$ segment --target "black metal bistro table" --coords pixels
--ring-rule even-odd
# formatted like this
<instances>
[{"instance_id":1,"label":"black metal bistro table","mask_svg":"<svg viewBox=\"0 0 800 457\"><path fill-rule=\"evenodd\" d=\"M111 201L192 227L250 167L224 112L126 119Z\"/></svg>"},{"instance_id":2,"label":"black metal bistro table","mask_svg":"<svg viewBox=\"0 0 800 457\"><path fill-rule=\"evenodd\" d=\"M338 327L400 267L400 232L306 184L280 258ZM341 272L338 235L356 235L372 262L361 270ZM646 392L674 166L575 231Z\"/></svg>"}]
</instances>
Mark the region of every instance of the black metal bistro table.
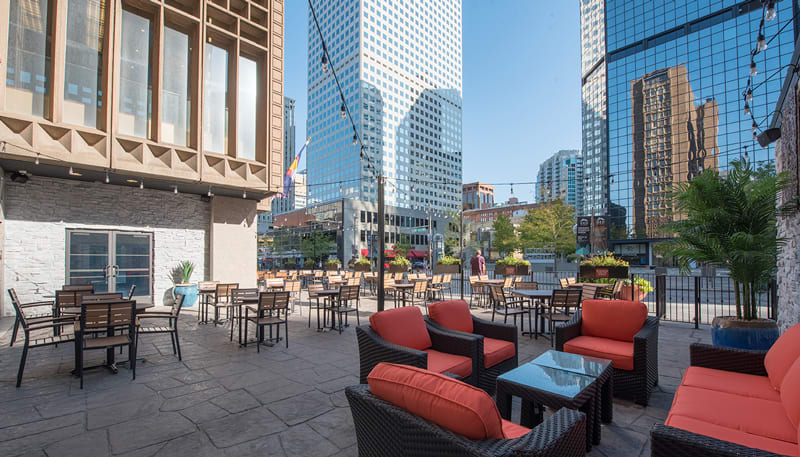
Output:
<instances>
[{"instance_id":1,"label":"black metal bistro table","mask_svg":"<svg viewBox=\"0 0 800 457\"><path fill-rule=\"evenodd\" d=\"M584 412L587 417L587 431L586 444L588 452L593 444L599 444L601 436L601 422L609 423L612 419L613 369L611 361L551 350L533 360L499 376L497 380L497 405L502 417L510 421L512 396L519 396L522 400L520 424L527 427L533 427L543 421L543 408L548 407L555 410L564 407Z\"/></svg>"},{"instance_id":2,"label":"black metal bistro table","mask_svg":"<svg viewBox=\"0 0 800 457\"><path fill-rule=\"evenodd\" d=\"M539 303L543 301L550 301L552 297L552 290L524 289L512 289L511 293L515 296L525 298L531 301L534 314L534 328L527 332L521 332L524 335L533 333L534 337L538 338L538 330L540 323L543 328L543 322L541 322L539 311L540 306ZM543 329L541 334L545 336Z\"/></svg>"},{"instance_id":3,"label":"black metal bistro table","mask_svg":"<svg viewBox=\"0 0 800 457\"><path fill-rule=\"evenodd\" d=\"M329 306L328 306L331 311L331 319L332 323L330 329L318 328L317 331L322 331L335 330L336 325L335 322L335 312L333 312L334 305L334 301L338 298L339 292L339 288L330 288L326 289L320 290L314 293L321 298L329 298ZM319 321L319 314L318 316L318 323ZM319 313L319 309L316 311Z\"/></svg>"}]
</instances>

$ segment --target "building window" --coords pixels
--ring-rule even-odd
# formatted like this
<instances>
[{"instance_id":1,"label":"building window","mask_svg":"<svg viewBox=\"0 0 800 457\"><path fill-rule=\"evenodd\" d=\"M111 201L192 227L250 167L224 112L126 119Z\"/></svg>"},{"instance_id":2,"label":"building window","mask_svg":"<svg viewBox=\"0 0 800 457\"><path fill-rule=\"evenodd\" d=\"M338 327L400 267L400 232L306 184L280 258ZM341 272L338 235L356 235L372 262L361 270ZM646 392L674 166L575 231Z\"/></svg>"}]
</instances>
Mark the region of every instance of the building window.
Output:
<instances>
[{"instance_id":1,"label":"building window","mask_svg":"<svg viewBox=\"0 0 800 457\"><path fill-rule=\"evenodd\" d=\"M69 0L67 6L63 120L67 123L100 129L105 127L102 117L103 109L103 69L106 10L106 0Z\"/></svg>"},{"instance_id":2,"label":"building window","mask_svg":"<svg viewBox=\"0 0 800 457\"><path fill-rule=\"evenodd\" d=\"M121 17L122 24L120 50L120 83L118 129L119 134L149 138L152 107L152 75L150 60L152 44L151 21L148 19L123 9Z\"/></svg>"},{"instance_id":3,"label":"building window","mask_svg":"<svg viewBox=\"0 0 800 457\"><path fill-rule=\"evenodd\" d=\"M189 76L190 60L189 35L165 26L164 30L163 73L161 111L162 118L161 125L161 141L167 143L183 146L189 146L191 131L191 102Z\"/></svg>"},{"instance_id":4,"label":"building window","mask_svg":"<svg viewBox=\"0 0 800 457\"><path fill-rule=\"evenodd\" d=\"M205 49L205 63L203 113L203 146L206 151L222 154L226 154L228 149L228 106L227 102L228 80L228 51L206 42Z\"/></svg>"},{"instance_id":5,"label":"building window","mask_svg":"<svg viewBox=\"0 0 800 457\"><path fill-rule=\"evenodd\" d=\"M240 55L239 63L238 105L237 116L237 130L238 148L237 153L238 157L251 160L255 160L256 131L257 111L256 113L257 95L257 62Z\"/></svg>"},{"instance_id":6,"label":"building window","mask_svg":"<svg viewBox=\"0 0 800 457\"><path fill-rule=\"evenodd\" d=\"M50 110L50 73L51 23L50 6L47 0L30 1L18 0L11 0L9 14L6 87L6 110L44 118Z\"/></svg>"}]
</instances>

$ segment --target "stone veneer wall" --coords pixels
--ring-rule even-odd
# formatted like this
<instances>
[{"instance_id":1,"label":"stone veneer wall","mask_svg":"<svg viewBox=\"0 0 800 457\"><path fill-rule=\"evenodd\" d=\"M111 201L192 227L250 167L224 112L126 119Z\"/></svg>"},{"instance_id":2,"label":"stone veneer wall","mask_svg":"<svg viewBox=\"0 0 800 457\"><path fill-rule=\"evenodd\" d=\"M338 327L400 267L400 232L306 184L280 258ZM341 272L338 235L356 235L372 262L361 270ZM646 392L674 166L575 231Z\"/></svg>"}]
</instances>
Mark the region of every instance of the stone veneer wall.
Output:
<instances>
[{"instance_id":1,"label":"stone veneer wall","mask_svg":"<svg viewBox=\"0 0 800 457\"><path fill-rule=\"evenodd\" d=\"M194 281L203 280L207 277L209 257L210 204L200 200L200 196L109 184L32 176L26 184L13 183L6 174L3 181L2 205L4 219L2 224L3 250L2 269L4 288L14 288L23 302L41 300L42 295L52 294L65 283L66 267L66 229L110 229L124 231L151 232L153 236L153 298L155 304L161 304L164 292L171 287L170 271L179 261L188 260L195 263ZM2 292L3 315L13 314L13 309L5 289Z\"/></svg>"},{"instance_id":2,"label":"stone veneer wall","mask_svg":"<svg viewBox=\"0 0 800 457\"><path fill-rule=\"evenodd\" d=\"M800 321L800 210L788 216L779 216L778 223L778 236L785 239L787 243L779 250L777 279L778 287L778 320L782 331ZM775 152L776 158L776 171L781 172L787 172L790 176L790 187L780 195L778 199L779 206L797 195L800 190L800 181L798 181L798 137L797 82L789 90L782 108L781 138L776 142Z\"/></svg>"}]
</instances>

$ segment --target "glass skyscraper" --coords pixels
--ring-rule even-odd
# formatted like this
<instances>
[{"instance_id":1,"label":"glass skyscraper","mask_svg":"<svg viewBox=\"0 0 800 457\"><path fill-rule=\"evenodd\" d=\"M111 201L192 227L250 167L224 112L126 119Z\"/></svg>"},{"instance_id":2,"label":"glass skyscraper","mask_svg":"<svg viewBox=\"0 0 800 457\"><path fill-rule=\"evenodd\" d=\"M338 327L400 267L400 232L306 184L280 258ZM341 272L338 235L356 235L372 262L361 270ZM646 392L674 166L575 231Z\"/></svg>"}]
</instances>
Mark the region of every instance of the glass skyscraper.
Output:
<instances>
[{"instance_id":1,"label":"glass skyscraper","mask_svg":"<svg viewBox=\"0 0 800 457\"><path fill-rule=\"evenodd\" d=\"M387 205L443 211L461 209L462 145L462 9L460 0L342 0L337 2L313 0L314 9L329 53L359 135L366 149L365 156L386 179L385 198ZM313 16L309 10L308 31L308 133L311 138L307 155L309 205L345 197L376 202L376 183L366 161L360 158L360 146L354 144L352 125L341 113L342 103L331 69L324 71L321 62L323 49Z\"/></svg>"},{"instance_id":2,"label":"glass skyscraper","mask_svg":"<svg viewBox=\"0 0 800 457\"><path fill-rule=\"evenodd\" d=\"M682 217L673 207L670 192L677 183L686 182L705 169L715 168L724 173L731 160L745 158L760 165L773 162L773 148L762 149L753 138L750 116L744 112L743 94L750 69L750 51L754 48L763 11L761 0L581 0L583 139L585 187L583 215L607 215L609 219L610 248L637 264L651 263L651 244L669 236L662 225ZM765 21L765 35L769 43L767 49L754 57L758 72L753 81L758 87L750 104L757 123L764 128L778 97L785 72L794 48L795 30L793 0L776 1L777 20Z\"/></svg>"}]
</instances>

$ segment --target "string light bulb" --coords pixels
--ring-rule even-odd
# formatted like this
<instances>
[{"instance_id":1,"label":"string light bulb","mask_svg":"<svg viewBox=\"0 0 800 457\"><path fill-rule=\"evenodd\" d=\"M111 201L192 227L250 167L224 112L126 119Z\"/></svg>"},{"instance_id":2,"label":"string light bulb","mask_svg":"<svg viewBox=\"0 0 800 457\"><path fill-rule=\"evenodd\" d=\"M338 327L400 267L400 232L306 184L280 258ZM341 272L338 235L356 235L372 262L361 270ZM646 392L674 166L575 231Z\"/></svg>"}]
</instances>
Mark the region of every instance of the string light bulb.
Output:
<instances>
[{"instance_id":1,"label":"string light bulb","mask_svg":"<svg viewBox=\"0 0 800 457\"><path fill-rule=\"evenodd\" d=\"M775 19L776 19L775 1L769 1L768 4L766 12L765 19L767 21L771 21Z\"/></svg>"},{"instance_id":2,"label":"string light bulb","mask_svg":"<svg viewBox=\"0 0 800 457\"><path fill-rule=\"evenodd\" d=\"M748 89L745 96L745 101L748 103L752 103L753 99L753 93L751 88L748 88Z\"/></svg>"},{"instance_id":3,"label":"string light bulb","mask_svg":"<svg viewBox=\"0 0 800 457\"><path fill-rule=\"evenodd\" d=\"M107 185L110 181L109 174L107 170L105 173L105 183L107 183Z\"/></svg>"},{"instance_id":4,"label":"string light bulb","mask_svg":"<svg viewBox=\"0 0 800 457\"><path fill-rule=\"evenodd\" d=\"M748 103L746 102L745 101L744 110L744 114L745 116L749 116L751 113L750 107Z\"/></svg>"},{"instance_id":5,"label":"string light bulb","mask_svg":"<svg viewBox=\"0 0 800 457\"><path fill-rule=\"evenodd\" d=\"M352 141L353 145L357 145L358 143L358 138L356 133L354 133Z\"/></svg>"},{"instance_id":6,"label":"string light bulb","mask_svg":"<svg viewBox=\"0 0 800 457\"><path fill-rule=\"evenodd\" d=\"M142 189L144 188L143 184L143 180L139 182L139 188Z\"/></svg>"},{"instance_id":7,"label":"string light bulb","mask_svg":"<svg viewBox=\"0 0 800 457\"><path fill-rule=\"evenodd\" d=\"M513 187L513 183L511 183L510 192L512 196L514 193Z\"/></svg>"},{"instance_id":8,"label":"string light bulb","mask_svg":"<svg viewBox=\"0 0 800 457\"><path fill-rule=\"evenodd\" d=\"M70 166L68 171L68 175L73 175L74 173L73 167L71 166Z\"/></svg>"},{"instance_id":9,"label":"string light bulb","mask_svg":"<svg viewBox=\"0 0 800 457\"><path fill-rule=\"evenodd\" d=\"M207 196L210 197L212 196L212 191L210 186L209 189L207 193Z\"/></svg>"},{"instance_id":10,"label":"string light bulb","mask_svg":"<svg viewBox=\"0 0 800 457\"><path fill-rule=\"evenodd\" d=\"M245 199L247 198L247 195L246 190L243 190L242 198Z\"/></svg>"},{"instance_id":11,"label":"string light bulb","mask_svg":"<svg viewBox=\"0 0 800 457\"><path fill-rule=\"evenodd\" d=\"M758 72L757 67L754 61L752 59L750 65L750 70L749 74L751 77L756 76Z\"/></svg>"},{"instance_id":12,"label":"string light bulb","mask_svg":"<svg viewBox=\"0 0 800 457\"><path fill-rule=\"evenodd\" d=\"M347 111L344 103L342 103L340 109L341 117L344 119L346 119L347 115Z\"/></svg>"},{"instance_id":13,"label":"string light bulb","mask_svg":"<svg viewBox=\"0 0 800 457\"><path fill-rule=\"evenodd\" d=\"M178 194L178 188L176 184L174 187L173 185L173 192L174 194Z\"/></svg>"},{"instance_id":14,"label":"string light bulb","mask_svg":"<svg viewBox=\"0 0 800 457\"><path fill-rule=\"evenodd\" d=\"M328 60L326 55L323 50L323 53L321 59L321 63L322 71L325 73L327 73L328 69Z\"/></svg>"},{"instance_id":15,"label":"string light bulb","mask_svg":"<svg viewBox=\"0 0 800 457\"><path fill-rule=\"evenodd\" d=\"M40 155L38 152L36 155L35 161L35 165L39 165L40 163Z\"/></svg>"},{"instance_id":16,"label":"string light bulb","mask_svg":"<svg viewBox=\"0 0 800 457\"><path fill-rule=\"evenodd\" d=\"M755 134L758 128L758 126L755 121L753 121L751 127L751 131Z\"/></svg>"},{"instance_id":17,"label":"string light bulb","mask_svg":"<svg viewBox=\"0 0 800 457\"><path fill-rule=\"evenodd\" d=\"M762 52L766 50L768 45L767 44L764 34L760 32L758 35L757 40L757 51Z\"/></svg>"},{"instance_id":18,"label":"string light bulb","mask_svg":"<svg viewBox=\"0 0 800 457\"><path fill-rule=\"evenodd\" d=\"M6 151L6 143L4 140L0 146L0 153L5 153Z\"/></svg>"}]
</instances>

